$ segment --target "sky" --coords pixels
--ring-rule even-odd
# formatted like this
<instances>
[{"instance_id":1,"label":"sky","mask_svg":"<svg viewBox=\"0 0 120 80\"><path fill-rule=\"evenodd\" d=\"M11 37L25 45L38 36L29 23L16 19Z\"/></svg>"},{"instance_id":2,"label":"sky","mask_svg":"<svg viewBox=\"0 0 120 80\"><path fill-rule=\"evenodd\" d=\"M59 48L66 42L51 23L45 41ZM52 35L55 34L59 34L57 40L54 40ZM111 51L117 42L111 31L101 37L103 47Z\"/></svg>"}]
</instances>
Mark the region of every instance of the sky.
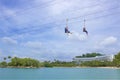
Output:
<instances>
[{"instance_id":1,"label":"sky","mask_svg":"<svg viewBox=\"0 0 120 80\"><path fill-rule=\"evenodd\" d=\"M120 26L120 0L0 0L0 60L3 60L3 57L11 56L12 57L19 57L23 58L28 57L40 60L41 61L51 60L51 61L55 59L65 61L70 61L76 56L83 55L81 54L96 52L107 55L116 54L120 51L120 30L119 32ZM68 35L64 33L64 29L66 26L66 19L68 19L68 23L67 24L69 28L69 29L73 34ZM82 33L82 29L84 25L84 19L86 20L85 25L86 28L88 32L88 37L83 31Z\"/></svg>"}]
</instances>

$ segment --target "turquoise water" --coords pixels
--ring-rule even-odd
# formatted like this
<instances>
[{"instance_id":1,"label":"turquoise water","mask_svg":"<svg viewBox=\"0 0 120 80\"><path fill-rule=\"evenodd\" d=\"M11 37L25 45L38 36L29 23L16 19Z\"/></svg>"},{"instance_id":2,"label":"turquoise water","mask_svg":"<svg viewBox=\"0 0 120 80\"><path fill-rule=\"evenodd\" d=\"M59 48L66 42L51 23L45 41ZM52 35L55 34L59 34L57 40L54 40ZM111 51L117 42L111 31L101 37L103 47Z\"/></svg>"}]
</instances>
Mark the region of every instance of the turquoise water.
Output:
<instances>
[{"instance_id":1,"label":"turquoise water","mask_svg":"<svg viewBox=\"0 0 120 80\"><path fill-rule=\"evenodd\" d=\"M0 80L120 80L120 69L114 69L98 68L47 68L31 69L25 69L9 68L0 68Z\"/></svg>"}]
</instances>

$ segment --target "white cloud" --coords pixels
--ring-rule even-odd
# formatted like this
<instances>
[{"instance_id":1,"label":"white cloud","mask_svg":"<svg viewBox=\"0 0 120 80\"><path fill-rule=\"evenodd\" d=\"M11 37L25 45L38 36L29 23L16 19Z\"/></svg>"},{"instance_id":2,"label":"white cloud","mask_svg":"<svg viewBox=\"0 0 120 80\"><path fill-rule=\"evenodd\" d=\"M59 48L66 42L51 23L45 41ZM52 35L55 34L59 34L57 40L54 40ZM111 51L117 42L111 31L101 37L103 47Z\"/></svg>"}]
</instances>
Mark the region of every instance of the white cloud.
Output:
<instances>
[{"instance_id":1,"label":"white cloud","mask_svg":"<svg viewBox=\"0 0 120 80\"><path fill-rule=\"evenodd\" d=\"M7 33L5 34L12 34L8 31L12 32L12 28L15 33L15 34L12 35L12 37L4 37L1 42L8 43L16 44L19 43L15 40L23 41L21 45L20 46L18 45L12 48L12 46L8 47L8 45L4 45L5 47L0 46L1 48L5 48L6 51L11 51L10 47L12 50L11 54L15 53L16 54L20 56L29 56L29 57L33 56L39 58L46 59L57 58L62 59L66 59L72 57L76 55L80 55L80 54L92 51L97 51L110 52L110 50L114 51L114 52L119 50L120 49L117 50L115 49L120 47L120 44L117 48L116 44L115 44L118 40L117 38L112 36L106 38L102 38L104 37L111 34L117 36L116 31L117 33L115 26L117 25L119 30L119 24L111 24L111 22L120 21L116 18L117 19L111 21L111 19L102 17L101 19L93 18L96 17L101 16L107 13L102 10L109 8L107 5L112 2L108 1L109 3L98 2L97 0L91 0L93 1L85 0L52 0L54 1L48 0L35 0L35 2L31 4L29 8L27 9L26 10L27 6L16 9L7 8L3 8L1 15L4 18L8 17L8 21L4 19L4 22L0 22L4 24L1 31L5 30ZM68 36L64 33L64 29L66 22L66 17L69 18L68 26L72 29L69 30L75 30L72 35ZM82 33L83 19L84 18L86 18L87 22L86 21L86 26L90 34L88 38L85 33ZM42 25L40 24L49 23L51 22L55 22L54 23ZM94 12L103 11L102 13L98 14ZM9 55L9 53L3 50L3 53L5 53ZM93 6L97 4L95 3L99 3L102 5ZM112 31L116 33L111 33L108 31ZM88 14L94 13L95 13L96 14L90 15ZM15 30L20 30L18 31L18 35ZM104 31L109 28L111 30ZM76 19L70 19L73 18L76 17ZM41 41L43 42L41 44L40 40ZM51 2L53 3L49 3L49 1ZM4 34L1 36L5 36ZM114 17L116 16L111 15ZM115 7L113 6L112 6L110 7ZM108 21L107 22L107 23L104 22ZM49 26L49 28L46 27ZM8 28L8 30L5 29ZM116 45L112 45L112 44L114 44ZM79 16L84 16L82 17ZM7 25L8 27L5 26ZM98 36L96 37L93 36Z\"/></svg>"},{"instance_id":2,"label":"white cloud","mask_svg":"<svg viewBox=\"0 0 120 80\"><path fill-rule=\"evenodd\" d=\"M99 38L97 38L98 40L95 42L94 42L93 46L94 44L93 48L93 51L98 52L105 54L116 54L119 50L119 44L116 42L118 42L118 38L113 36L109 36L109 37L104 38L106 37L103 38L102 36L100 39ZM102 38L102 41L101 39Z\"/></svg>"},{"instance_id":3,"label":"white cloud","mask_svg":"<svg viewBox=\"0 0 120 80\"><path fill-rule=\"evenodd\" d=\"M74 40L78 40L82 41L87 39L87 35L85 34L81 34L75 31L74 30L72 35L71 33L68 37L68 39Z\"/></svg>"},{"instance_id":4,"label":"white cloud","mask_svg":"<svg viewBox=\"0 0 120 80\"><path fill-rule=\"evenodd\" d=\"M104 40L100 42L100 45L104 45L103 46L115 44L117 42L117 38L112 36L105 38Z\"/></svg>"},{"instance_id":5,"label":"white cloud","mask_svg":"<svg viewBox=\"0 0 120 80\"><path fill-rule=\"evenodd\" d=\"M19 43L15 40L9 37L3 37L2 40L4 43L11 44L16 44Z\"/></svg>"},{"instance_id":6,"label":"white cloud","mask_svg":"<svg viewBox=\"0 0 120 80\"><path fill-rule=\"evenodd\" d=\"M55 3L56 4L50 4L49 11L54 15L60 14L64 12L65 10L70 9L73 3L70 1L69 2L64 0L56 0Z\"/></svg>"},{"instance_id":7,"label":"white cloud","mask_svg":"<svg viewBox=\"0 0 120 80\"><path fill-rule=\"evenodd\" d=\"M36 42L38 41L35 42L29 41L26 43L22 44L23 46L36 49L41 48L42 44L41 42Z\"/></svg>"},{"instance_id":8,"label":"white cloud","mask_svg":"<svg viewBox=\"0 0 120 80\"><path fill-rule=\"evenodd\" d=\"M15 11L2 6L2 12L5 13L1 15L8 17L11 17L16 15Z\"/></svg>"}]
</instances>

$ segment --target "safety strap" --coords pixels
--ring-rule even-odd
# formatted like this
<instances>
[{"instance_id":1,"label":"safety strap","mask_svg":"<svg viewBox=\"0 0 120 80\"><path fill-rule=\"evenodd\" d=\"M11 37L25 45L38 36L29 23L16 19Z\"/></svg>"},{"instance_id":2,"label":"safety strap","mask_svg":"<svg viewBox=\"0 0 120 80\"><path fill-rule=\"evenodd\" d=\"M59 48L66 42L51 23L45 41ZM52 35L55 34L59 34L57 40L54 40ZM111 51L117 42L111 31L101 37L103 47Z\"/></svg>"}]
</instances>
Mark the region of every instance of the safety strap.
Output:
<instances>
[{"instance_id":1,"label":"safety strap","mask_svg":"<svg viewBox=\"0 0 120 80\"><path fill-rule=\"evenodd\" d=\"M84 18L84 26L85 28L85 24L86 20Z\"/></svg>"},{"instance_id":2,"label":"safety strap","mask_svg":"<svg viewBox=\"0 0 120 80\"><path fill-rule=\"evenodd\" d=\"M68 19L66 19L66 26L68 26Z\"/></svg>"}]
</instances>

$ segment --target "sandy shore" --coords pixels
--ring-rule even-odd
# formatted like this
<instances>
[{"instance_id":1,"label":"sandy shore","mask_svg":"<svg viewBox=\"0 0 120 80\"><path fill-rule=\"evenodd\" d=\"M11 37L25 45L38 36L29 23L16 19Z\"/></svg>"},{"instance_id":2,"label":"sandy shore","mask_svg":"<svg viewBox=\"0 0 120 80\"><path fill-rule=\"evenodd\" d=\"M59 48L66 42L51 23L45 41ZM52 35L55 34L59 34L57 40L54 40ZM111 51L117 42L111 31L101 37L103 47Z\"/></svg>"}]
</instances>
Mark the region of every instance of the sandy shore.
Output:
<instances>
[{"instance_id":1,"label":"sandy shore","mask_svg":"<svg viewBox=\"0 0 120 80\"><path fill-rule=\"evenodd\" d=\"M114 69L120 69L119 67L96 67L99 68L103 68Z\"/></svg>"},{"instance_id":2,"label":"sandy shore","mask_svg":"<svg viewBox=\"0 0 120 80\"><path fill-rule=\"evenodd\" d=\"M120 67L78 67L80 66L74 68L102 68L113 69L120 69Z\"/></svg>"}]
</instances>

